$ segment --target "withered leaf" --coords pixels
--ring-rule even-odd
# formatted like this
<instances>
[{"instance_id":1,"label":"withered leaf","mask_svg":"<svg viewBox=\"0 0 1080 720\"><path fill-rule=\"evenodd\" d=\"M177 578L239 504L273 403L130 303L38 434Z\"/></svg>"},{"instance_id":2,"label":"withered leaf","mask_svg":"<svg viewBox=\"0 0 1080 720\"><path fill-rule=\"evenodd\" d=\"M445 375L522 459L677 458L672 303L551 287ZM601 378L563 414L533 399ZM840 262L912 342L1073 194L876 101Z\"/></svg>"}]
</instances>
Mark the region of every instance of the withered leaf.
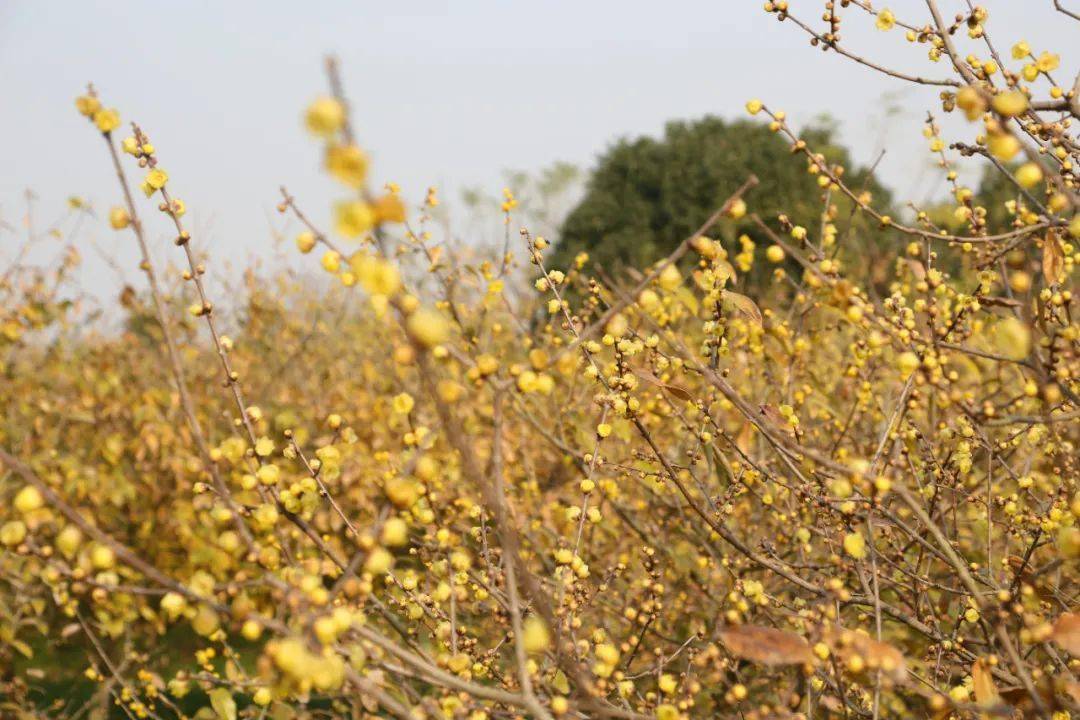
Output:
<instances>
[{"instance_id":1,"label":"withered leaf","mask_svg":"<svg viewBox=\"0 0 1080 720\"><path fill-rule=\"evenodd\" d=\"M230 690L226 688L217 688L210 691L209 694L211 705L219 720L236 720L237 716L237 706Z\"/></svg>"},{"instance_id":2,"label":"withered leaf","mask_svg":"<svg viewBox=\"0 0 1080 720\"><path fill-rule=\"evenodd\" d=\"M742 426L735 440L736 447L745 455L749 455L751 453L754 434L754 427L752 423L746 422Z\"/></svg>"},{"instance_id":3,"label":"withered leaf","mask_svg":"<svg viewBox=\"0 0 1080 720\"><path fill-rule=\"evenodd\" d=\"M907 666L905 657L901 651L887 642L877 640L862 632L853 631L838 627L831 626L826 628L823 637L831 651L846 661L851 655L860 655L867 669L873 671L880 670L885 677L898 684L905 682L907 677Z\"/></svg>"},{"instance_id":4,"label":"withered leaf","mask_svg":"<svg viewBox=\"0 0 1080 720\"><path fill-rule=\"evenodd\" d=\"M1064 268L1065 259L1063 249L1055 233L1051 232L1047 236L1044 242L1042 264L1042 271L1047 284L1055 284L1059 282Z\"/></svg>"},{"instance_id":5,"label":"withered leaf","mask_svg":"<svg viewBox=\"0 0 1080 720\"><path fill-rule=\"evenodd\" d=\"M1012 298L997 296L980 296L977 298L981 306L1008 307L1019 307L1022 303Z\"/></svg>"},{"instance_id":6,"label":"withered leaf","mask_svg":"<svg viewBox=\"0 0 1080 720\"><path fill-rule=\"evenodd\" d=\"M971 672L974 696L977 703L983 706L990 706L999 703L1001 698L991 673L984 660L980 657L972 665Z\"/></svg>"},{"instance_id":7,"label":"withered leaf","mask_svg":"<svg viewBox=\"0 0 1080 720\"><path fill-rule=\"evenodd\" d=\"M844 707L840 700L834 696L830 695L822 695L819 700L820 705L825 708L834 713L839 713Z\"/></svg>"},{"instance_id":8,"label":"withered leaf","mask_svg":"<svg viewBox=\"0 0 1080 720\"><path fill-rule=\"evenodd\" d=\"M758 324L761 325L763 321L762 313L754 301L748 297L739 293L728 291L724 291L723 298L733 306L735 310L753 320Z\"/></svg>"},{"instance_id":9,"label":"withered leaf","mask_svg":"<svg viewBox=\"0 0 1080 720\"><path fill-rule=\"evenodd\" d=\"M922 281L926 279L926 271L924 266L921 261L909 258L905 258L905 261L917 281Z\"/></svg>"},{"instance_id":10,"label":"withered leaf","mask_svg":"<svg viewBox=\"0 0 1080 720\"><path fill-rule=\"evenodd\" d=\"M1051 635L1054 642L1074 656L1080 657L1080 614L1074 613L1063 613L1054 624Z\"/></svg>"},{"instance_id":11,"label":"withered leaf","mask_svg":"<svg viewBox=\"0 0 1080 720\"><path fill-rule=\"evenodd\" d=\"M999 694L1003 704L1016 708L1018 712L1035 714L1035 705L1033 698L1023 686L1000 689ZM1045 706L1053 706L1057 703L1049 686L1035 688Z\"/></svg>"},{"instance_id":12,"label":"withered leaf","mask_svg":"<svg viewBox=\"0 0 1080 720\"><path fill-rule=\"evenodd\" d=\"M636 376L654 386L658 387L679 399L685 401L690 401L694 398L687 390L679 386L666 383L649 371L641 369L634 369L633 372Z\"/></svg>"},{"instance_id":13,"label":"withered leaf","mask_svg":"<svg viewBox=\"0 0 1080 720\"><path fill-rule=\"evenodd\" d=\"M749 625L726 626L719 631L720 638L726 649L736 657L769 666L803 664L812 662L814 657L810 647L804 638L793 633L769 627Z\"/></svg>"}]
</instances>

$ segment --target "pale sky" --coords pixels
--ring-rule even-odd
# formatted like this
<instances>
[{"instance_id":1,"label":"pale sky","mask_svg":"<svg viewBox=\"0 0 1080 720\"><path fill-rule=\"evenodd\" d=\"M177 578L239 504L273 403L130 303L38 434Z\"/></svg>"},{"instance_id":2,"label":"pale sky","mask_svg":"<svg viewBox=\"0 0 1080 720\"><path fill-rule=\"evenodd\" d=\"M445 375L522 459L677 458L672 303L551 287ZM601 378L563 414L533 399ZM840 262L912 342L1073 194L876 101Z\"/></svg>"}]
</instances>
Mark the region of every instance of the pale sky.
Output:
<instances>
[{"instance_id":1,"label":"pale sky","mask_svg":"<svg viewBox=\"0 0 1080 720\"><path fill-rule=\"evenodd\" d=\"M121 199L102 143L72 103L88 81L94 81L106 103L148 130L177 195L185 199L197 244L218 259L240 262L268 254L278 186L284 182L320 222L340 191L319 172L320 146L300 126L304 105L326 90L321 58L328 52L339 56L361 143L373 157L372 181L398 181L410 203L420 202L428 185L437 185L452 213L463 187L478 186L498 194L505 169L535 170L561 159L587 168L612 141L622 136L660 133L665 121L713 114L736 119L751 96L786 110L797 127L825 111L840 120L846 143L861 163L870 163L886 141L890 149L879 167L879 176L903 198L923 200L940 187L919 128L927 108L940 115L939 89L912 87L811 47L802 31L763 12L761 0L533 0L479 0L387 2L302 2L288 1L173 2L1 0L0 10L0 219L21 227L26 187L37 192L39 225L57 216L69 195L85 196L103 214ZM988 27L1000 54L1024 37L1037 53L1048 48L1062 54L1059 83L1072 83L1078 25L1053 11L1051 0L985 0L991 14ZM908 45L899 29L879 33L860 10L849 8L843 43L885 65L942 78L949 68L926 59L926 45ZM93 293L111 294L117 278L94 254L91 239L137 276L131 235L113 233L102 220L83 231L84 283ZM923 0L881 2L906 21L926 22ZM821 0L789 0L793 12L820 28ZM169 257L167 226L154 220L155 255ZM0 230L0 260L8 258L16 238ZM949 17L967 4L958 0L939 0ZM902 107L900 115L885 119L889 103ZM964 37L961 48L987 56Z\"/></svg>"}]
</instances>

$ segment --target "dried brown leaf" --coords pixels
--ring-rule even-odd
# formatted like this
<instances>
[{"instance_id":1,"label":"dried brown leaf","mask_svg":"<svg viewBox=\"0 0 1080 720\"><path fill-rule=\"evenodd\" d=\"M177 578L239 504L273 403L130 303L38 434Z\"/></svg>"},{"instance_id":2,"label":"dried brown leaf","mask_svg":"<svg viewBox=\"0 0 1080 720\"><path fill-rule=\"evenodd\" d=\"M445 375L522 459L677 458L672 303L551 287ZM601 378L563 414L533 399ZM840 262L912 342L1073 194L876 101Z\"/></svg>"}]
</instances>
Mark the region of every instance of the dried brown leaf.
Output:
<instances>
[{"instance_id":1,"label":"dried brown leaf","mask_svg":"<svg viewBox=\"0 0 1080 720\"><path fill-rule=\"evenodd\" d=\"M1060 281L1064 267L1065 261L1063 249L1055 233L1049 233L1045 240L1043 250L1042 271L1047 284L1055 284Z\"/></svg>"},{"instance_id":2,"label":"dried brown leaf","mask_svg":"<svg viewBox=\"0 0 1080 720\"><path fill-rule=\"evenodd\" d=\"M633 372L636 376L652 385L660 388L681 400L690 401L694 398L686 389L678 386L666 383L654 374L646 370L640 369L634 369Z\"/></svg>"},{"instance_id":3,"label":"dried brown leaf","mask_svg":"<svg viewBox=\"0 0 1080 720\"><path fill-rule=\"evenodd\" d=\"M905 258L905 261L909 267L913 275L917 281L922 281L926 279L926 271L924 266L921 261L909 258Z\"/></svg>"},{"instance_id":4,"label":"dried brown leaf","mask_svg":"<svg viewBox=\"0 0 1080 720\"><path fill-rule=\"evenodd\" d=\"M985 661L979 657L973 664L971 670L974 696L977 703L983 706L991 706L1000 702L1001 698L991 673Z\"/></svg>"},{"instance_id":5,"label":"dried brown leaf","mask_svg":"<svg viewBox=\"0 0 1080 720\"><path fill-rule=\"evenodd\" d=\"M742 294L730 291L724 291L723 298L733 306L735 310L753 320L760 325L763 323L763 317L761 311L753 300Z\"/></svg>"},{"instance_id":6,"label":"dried brown leaf","mask_svg":"<svg viewBox=\"0 0 1080 720\"><path fill-rule=\"evenodd\" d=\"M754 434L754 427L752 423L746 422L742 426L735 440L735 446L745 455L751 454Z\"/></svg>"},{"instance_id":7,"label":"dried brown leaf","mask_svg":"<svg viewBox=\"0 0 1080 720\"><path fill-rule=\"evenodd\" d=\"M981 306L1006 307L1012 308L1021 306L1022 303L1012 298L997 296L980 296L977 298Z\"/></svg>"},{"instance_id":8,"label":"dried brown leaf","mask_svg":"<svg viewBox=\"0 0 1080 720\"><path fill-rule=\"evenodd\" d=\"M736 657L769 666L803 664L812 662L814 657L810 647L804 638L793 633L769 627L749 625L726 626L719 631L720 638L726 649Z\"/></svg>"},{"instance_id":9,"label":"dried brown leaf","mask_svg":"<svg viewBox=\"0 0 1080 720\"><path fill-rule=\"evenodd\" d=\"M1061 647L1074 656L1080 657L1080 613L1064 613L1055 621L1050 637Z\"/></svg>"},{"instance_id":10,"label":"dried brown leaf","mask_svg":"<svg viewBox=\"0 0 1080 720\"><path fill-rule=\"evenodd\" d=\"M821 706L834 713L839 713L844 707L840 700L834 696L830 695L822 695L818 701Z\"/></svg>"},{"instance_id":11,"label":"dried brown leaf","mask_svg":"<svg viewBox=\"0 0 1080 720\"><path fill-rule=\"evenodd\" d=\"M905 682L907 677L907 665L905 657L901 651L887 642L877 640L864 633L837 627L827 627L823 636L831 651L846 661L853 655L860 655L867 669L873 671L880 670L885 677L898 684Z\"/></svg>"}]
</instances>

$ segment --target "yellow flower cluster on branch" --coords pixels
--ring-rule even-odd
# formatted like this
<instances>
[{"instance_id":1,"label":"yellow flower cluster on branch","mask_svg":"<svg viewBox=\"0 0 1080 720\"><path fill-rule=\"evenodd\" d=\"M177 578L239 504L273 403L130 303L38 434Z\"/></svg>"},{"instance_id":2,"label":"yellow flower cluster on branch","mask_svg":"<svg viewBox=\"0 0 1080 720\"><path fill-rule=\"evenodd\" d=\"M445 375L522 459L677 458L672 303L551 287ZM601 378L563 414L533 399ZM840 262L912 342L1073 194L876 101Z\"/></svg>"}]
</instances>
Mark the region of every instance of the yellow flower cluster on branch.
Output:
<instances>
[{"instance_id":1,"label":"yellow flower cluster on branch","mask_svg":"<svg viewBox=\"0 0 1080 720\"><path fill-rule=\"evenodd\" d=\"M312 102L302 120L323 145L324 168L337 187L330 235L284 187L279 205L302 257L283 273L252 267L240 285L206 283L207 250L182 222L185 208L142 127L118 141L119 117L90 90L75 103L121 167L117 205L101 220L141 245L166 228L181 272L143 252L146 289L124 288L115 333L89 333L70 317L72 251L49 271L14 266L0 283L0 393L7 401L0 426L0 663L0 696L41 715L42 664L60 647L80 660L64 681L86 684L129 717L623 718L960 717L1003 713L1058 718L1074 707L1080 624L1073 602L1080 546L1080 320L1072 303L1080 254L1073 97L1025 84L1052 80L1059 59L1018 42L1010 69L987 42L994 17L981 5L944 17L933 1L917 23L862 2L827 4L822 35L785 1L770 0L765 8L845 56L839 9L924 46L948 79L888 75L934 86L944 112L960 111L972 136L954 141L931 115L924 136L949 194L939 208L885 206L828 153L799 135L784 112L753 99L745 107L786 141L820 203L766 216L756 209L757 178L749 178L663 260L642 268L596 267L585 253L555 268L551 241L512 224L524 199L507 187L501 199L506 248L435 241L436 189L412 215L394 184L371 191L371 163L356 138L335 63L329 63L331 93ZM993 197L965 185L955 166L966 159L991 166L1009 192ZM333 288L313 290L309 265L334 275ZM881 244L870 249L852 239L867 227L879 228Z\"/></svg>"}]
</instances>

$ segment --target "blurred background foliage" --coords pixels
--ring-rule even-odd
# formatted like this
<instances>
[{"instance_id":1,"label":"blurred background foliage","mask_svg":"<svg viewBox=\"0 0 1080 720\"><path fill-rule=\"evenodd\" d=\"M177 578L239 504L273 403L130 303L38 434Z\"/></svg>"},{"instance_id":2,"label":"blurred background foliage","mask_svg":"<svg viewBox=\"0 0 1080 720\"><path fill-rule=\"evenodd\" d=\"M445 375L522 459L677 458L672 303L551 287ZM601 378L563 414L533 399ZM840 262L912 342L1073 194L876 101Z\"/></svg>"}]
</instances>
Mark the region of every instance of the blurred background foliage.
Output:
<instances>
[{"instance_id":1,"label":"blurred background foliage","mask_svg":"<svg viewBox=\"0 0 1080 720\"><path fill-rule=\"evenodd\" d=\"M610 270L622 267L644 267L670 253L683 240L693 233L753 173L761 182L752 195L751 206L766 220L784 212L816 238L821 226L821 191L802 159L793 157L789 145L762 123L745 120L730 122L708 115L700 120L668 122L662 138L641 137L618 140L602 155L590 175L582 199L564 220L553 266L569 266L578 252L587 251L592 263ZM847 149L834 140L834 125L825 119L806 129L802 136L810 147L823 154L831 164L840 163L849 169L849 185L870 190L878 207L889 210L892 194L874 179L867 168L855 168ZM744 232L756 241L764 241L749 215L738 220L723 219L709 233L731 251L734 240ZM879 232L857 218L853 253L879 241ZM834 196L841 219L851 217L848 199Z\"/></svg>"}]
</instances>

